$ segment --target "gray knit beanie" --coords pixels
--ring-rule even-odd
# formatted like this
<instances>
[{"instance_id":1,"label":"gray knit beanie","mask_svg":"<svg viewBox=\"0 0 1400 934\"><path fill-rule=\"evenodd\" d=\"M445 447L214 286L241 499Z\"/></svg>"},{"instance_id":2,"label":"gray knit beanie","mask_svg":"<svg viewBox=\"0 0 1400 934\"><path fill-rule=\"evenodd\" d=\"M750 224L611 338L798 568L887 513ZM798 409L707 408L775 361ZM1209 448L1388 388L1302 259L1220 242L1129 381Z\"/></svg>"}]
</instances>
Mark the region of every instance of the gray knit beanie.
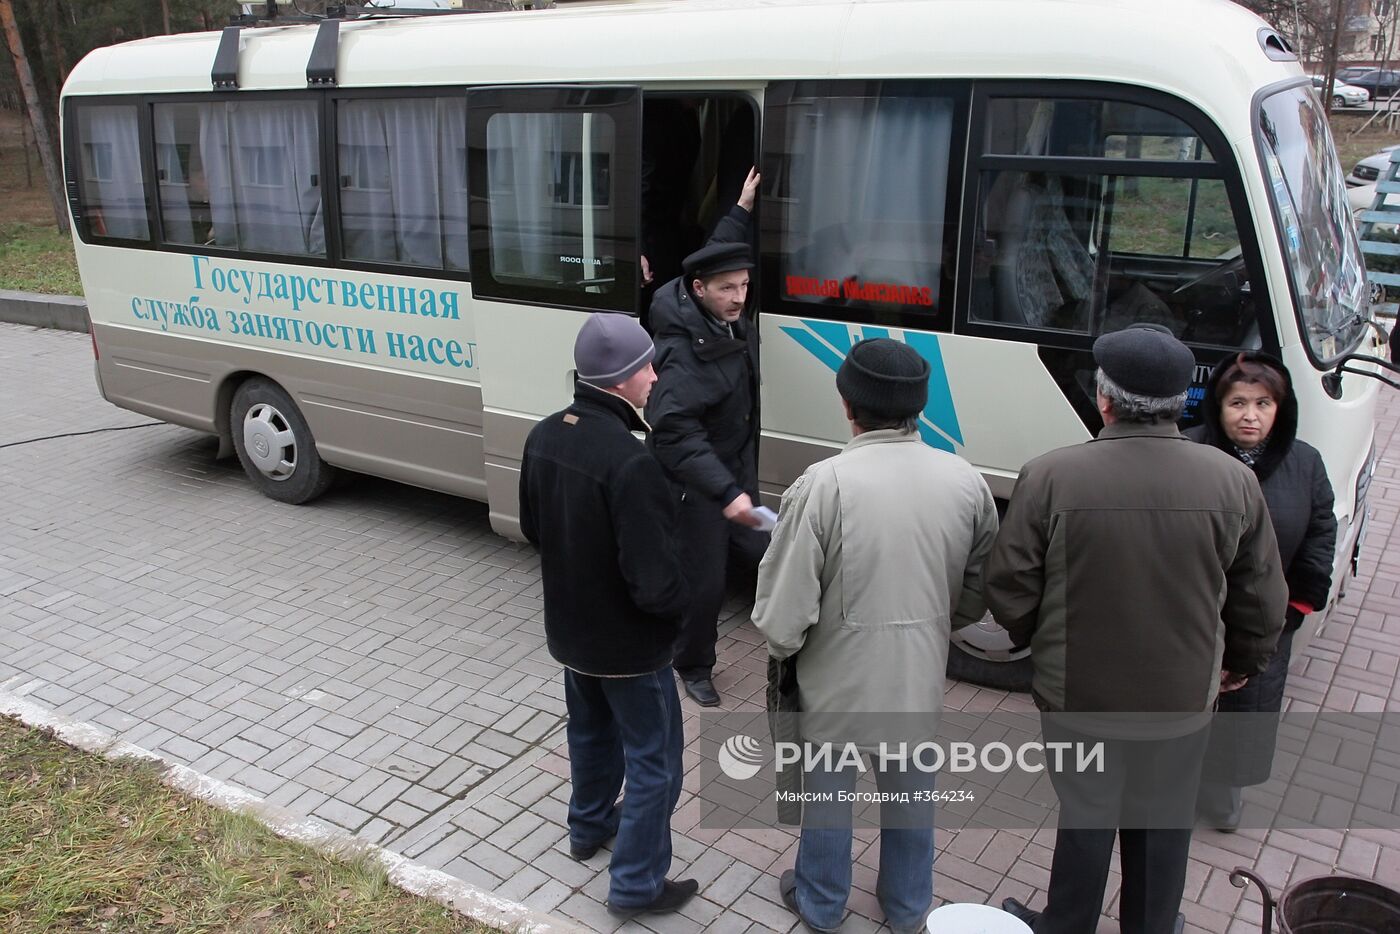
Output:
<instances>
[{"instance_id":1,"label":"gray knit beanie","mask_svg":"<svg viewBox=\"0 0 1400 934\"><path fill-rule=\"evenodd\" d=\"M652 340L636 319L621 313L596 312L590 315L578 334L574 347L574 360L578 378L582 381L601 388L612 388L624 382L652 361L655 351Z\"/></svg>"}]
</instances>

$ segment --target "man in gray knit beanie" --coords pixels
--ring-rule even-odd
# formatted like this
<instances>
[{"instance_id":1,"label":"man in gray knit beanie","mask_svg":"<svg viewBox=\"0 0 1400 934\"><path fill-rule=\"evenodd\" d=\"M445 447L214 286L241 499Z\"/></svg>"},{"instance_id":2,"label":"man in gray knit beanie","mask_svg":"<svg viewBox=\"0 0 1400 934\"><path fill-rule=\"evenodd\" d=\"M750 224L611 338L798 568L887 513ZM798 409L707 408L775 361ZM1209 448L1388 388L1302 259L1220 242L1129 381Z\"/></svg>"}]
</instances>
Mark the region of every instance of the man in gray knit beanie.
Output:
<instances>
[{"instance_id":1,"label":"man in gray knit beanie","mask_svg":"<svg viewBox=\"0 0 1400 934\"><path fill-rule=\"evenodd\" d=\"M670 818L681 792L683 739L680 700L671 669L680 617L690 598L673 536L677 503L661 467L633 433L649 430L639 414L655 382L652 341L635 319L623 314L595 313L582 326L573 350L578 380L573 404L538 423L527 438L520 476L521 531L540 551L547 648L563 668L572 792L567 818L571 856L588 862L613 837L607 910L619 919L676 910L697 892L696 881L667 879L671 858Z\"/></svg>"}]
</instances>

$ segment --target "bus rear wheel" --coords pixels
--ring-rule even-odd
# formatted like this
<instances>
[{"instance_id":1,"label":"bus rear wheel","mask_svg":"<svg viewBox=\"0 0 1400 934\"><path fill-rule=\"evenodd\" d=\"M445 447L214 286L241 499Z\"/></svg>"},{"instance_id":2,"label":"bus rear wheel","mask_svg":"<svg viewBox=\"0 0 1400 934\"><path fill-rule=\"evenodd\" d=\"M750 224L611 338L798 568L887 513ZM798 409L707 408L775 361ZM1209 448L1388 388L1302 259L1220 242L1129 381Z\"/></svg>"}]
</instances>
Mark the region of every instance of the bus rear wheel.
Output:
<instances>
[{"instance_id":1,"label":"bus rear wheel","mask_svg":"<svg viewBox=\"0 0 1400 934\"><path fill-rule=\"evenodd\" d=\"M1034 667L1028 649L1015 649L1008 633L997 624L988 612L977 624L963 627L953 632L947 664L947 675L954 679L986 687L1010 691L1029 691Z\"/></svg>"},{"instance_id":2,"label":"bus rear wheel","mask_svg":"<svg viewBox=\"0 0 1400 934\"><path fill-rule=\"evenodd\" d=\"M309 426L291 397L278 385L266 379L255 378L242 383L234 394L230 410L230 423L234 444L240 463L255 487L272 499L291 504L304 504L322 495L334 480L335 468L324 462L318 454Z\"/></svg>"}]
</instances>

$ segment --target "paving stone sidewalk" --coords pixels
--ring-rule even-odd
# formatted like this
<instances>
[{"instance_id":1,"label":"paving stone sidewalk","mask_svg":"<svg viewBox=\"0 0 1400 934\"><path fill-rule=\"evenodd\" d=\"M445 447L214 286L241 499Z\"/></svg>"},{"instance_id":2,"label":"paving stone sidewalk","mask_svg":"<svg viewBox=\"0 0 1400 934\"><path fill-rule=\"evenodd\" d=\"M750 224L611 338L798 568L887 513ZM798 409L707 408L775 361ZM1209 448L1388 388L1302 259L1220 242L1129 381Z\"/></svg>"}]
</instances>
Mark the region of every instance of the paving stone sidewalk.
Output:
<instances>
[{"instance_id":1,"label":"paving stone sidewalk","mask_svg":"<svg viewBox=\"0 0 1400 934\"><path fill-rule=\"evenodd\" d=\"M310 507L286 507L255 494L234 461L215 461L212 439L109 406L97 396L87 336L0 324L0 683L70 717L100 724L126 739L524 904L608 932L619 926L604 910L607 851L583 865L568 858L564 817L568 793L560 670L544 649L538 562L533 549L496 537L480 504L367 478L347 482ZM1400 707L1400 552L1394 531L1400 506L1400 395L1387 393L1377 429L1378 464L1362 572L1320 636L1295 661L1289 689L1293 709L1376 711ZM1242 832L1231 836L1202 830L1193 844L1185 910L1191 930L1233 934L1259 931L1259 899L1228 884L1229 868L1250 864L1275 886L1338 870L1400 886L1400 832ZM699 751L692 743L675 836L676 873L699 878L703 892L681 914L645 922L654 931L792 931L794 921L777 899L776 875L792 863L796 837L784 829L718 832L699 827ZM939 831L935 891L939 899L996 903L1009 894L1039 905L1048 879L1053 831ZM741 600L726 605L717 684L730 711L761 708L766 659ZM878 850L872 833L860 832L849 932L876 931L881 916L874 894ZM957 684L948 691L951 709L1029 711L1026 697ZM1100 930L1117 931L1115 874Z\"/></svg>"}]
</instances>

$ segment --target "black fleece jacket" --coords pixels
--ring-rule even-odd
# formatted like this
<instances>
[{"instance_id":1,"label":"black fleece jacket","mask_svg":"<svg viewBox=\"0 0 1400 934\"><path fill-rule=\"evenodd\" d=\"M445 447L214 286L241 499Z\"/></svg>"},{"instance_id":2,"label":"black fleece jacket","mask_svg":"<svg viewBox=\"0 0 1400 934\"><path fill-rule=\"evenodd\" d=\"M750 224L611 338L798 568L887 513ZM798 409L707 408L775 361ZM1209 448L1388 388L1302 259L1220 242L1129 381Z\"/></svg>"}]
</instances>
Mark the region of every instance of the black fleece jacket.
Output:
<instances>
[{"instance_id":1,"label":"black fleece jacket","mask_svg":"<svg viewBox=\"0 0 1400 934\"><path fill-rule=\"evenodd\" d=\"M695 299L682 276L659 287L649 313L657 350L655 367L658 377L645 412L653 430L649 444L671 479L689 493L703 495L723 508L742 492L756 498L759 427L758 327L748 311L728 329L714 320ZM748 242L751 215L737 205L720 221L708 243Z\"/></svg>"},{"instance_id":2,"label":"black fleece jacket","mask_svg":"<svg viewBox=\"0 0 1400 934\"><path fill-rule=\"evenodd\" d=\"M631 432L647 430L645 424L625 399L579 382L572 405L537 424L527 437L520 478L521 531L540 550L547 645L553 658L579 673L600 676L626 676L650 673L671 665L679 618L690 597L673 536L676 523L676 500L659 464Z\"/></svg>"}]
</instances>

